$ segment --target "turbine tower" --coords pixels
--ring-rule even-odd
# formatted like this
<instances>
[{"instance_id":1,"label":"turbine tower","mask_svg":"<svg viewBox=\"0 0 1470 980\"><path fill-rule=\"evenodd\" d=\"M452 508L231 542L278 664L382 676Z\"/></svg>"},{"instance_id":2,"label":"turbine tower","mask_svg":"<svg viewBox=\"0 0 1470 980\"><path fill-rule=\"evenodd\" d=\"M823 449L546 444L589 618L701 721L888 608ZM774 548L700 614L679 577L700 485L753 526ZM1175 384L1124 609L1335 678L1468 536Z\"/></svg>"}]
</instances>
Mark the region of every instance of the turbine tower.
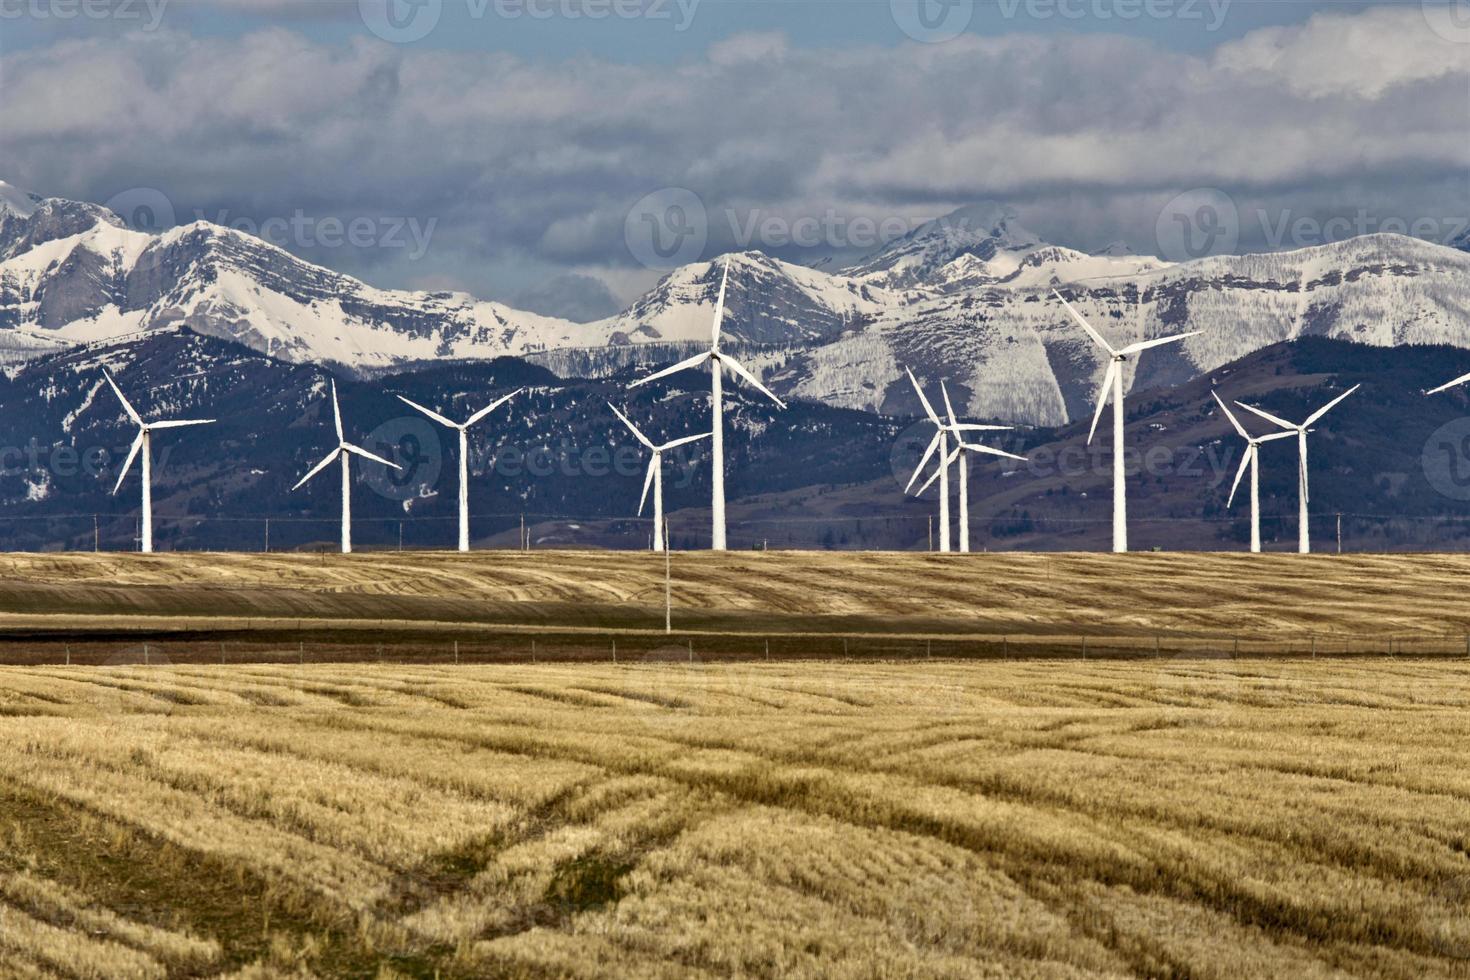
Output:
<instances>
[{"instance_id":1,"label":"turbine tower","mask_svg":"<svg viewBox=\"0 0 1470 980\"><path fill-rule=\"evenodd\" d=\"M1093 340L1108 353L1110 360L1099 395L1088 439L1090 446L1103 410L1111 395L1113 406L1113 484L1114 488L1113 549L1115 553L1128 552L1124 428L1124 407L1123 364L1145 350L1197 336L1199 331L1139 342L1117 349L1110 344L1054 289L1053 294Z\"/></svg>"},{"instance_id":2,"label":"turbine tower","mask_svg":"<svg viewBox=\"0 0 1470 980\"><path fill-rule=\"evenodd\" d=\"M959 551L967 554L970 550L970 533L968 499L968 488L969 454L973 452L996 455L1024 461L1023 457L981 446L965 443L962 433L967 432L1011 430L1011 426L988 425L973 423L962 423L958 420L949 396L945 382L941 379L940 386L949 421L947 426L949 434L953 435L957 444L954 452L942 466L947 470L950 460L958 462L959 484ZM927 485L918 492L922 494Z\"/></svg>"},{"instance_id":3,"label":"turbine tower","mask_svg":"<svg viewBox=\"0 0 1470 980\"><path fill-rule=\"evenodd\" d=\"M969 552L969 538L967 492L967 478L966 474L969 464L966 453L978 453L1022 461L1027 458L990 447L964 442L962 438L957 437L957 446L948 458L919 490L918 495L924 493L941 475L950 463L958 461L960 469L960 510L961 552ZM995 426L986 428L996 429L1009 428Z\"/></svg>"},{"instance_id":4,"label":"turbine tower","mask_svg":"<svg viewBox=\"0 0 1470 980\"><path fill-rule=\"evenodd\" d=\"M1307 435L1312 431L1311 427L1339 403L1357 390L1362 385L1355 385L1315 412L1299 425L1283 420L1260 409L1236 401L1237 405L1286 430L1287 435L1296 434L1298 438L1299 454L1299 552L1303 554L1310 553L1309 503L1309 480Z\"/></svg>"},{"instance_id":5,"label":"turbine tower","mask_svg":"<svg viewBox=\"0 0 1470 980\"><path fill-rule=\"evenodd\" d=\"M673 440L657 446L650 440L616 407L609 403L611 409L640 442L653 453L645 478L638 513L641 517L651 484L653 488L654 500L654 531L652 549L656 551L667 550L664 536L663 519L662 476L662 454L671 449L710 437L710 433L703 433Z\"/></svg>"},{"instance_id":6,"label":"turbine tower","mask_svg":"<svg viewBox=\"0 0 1470 980\"><path fill-rule=\"evenodd\" d=\"M468 510L468 447L467 430L476 423L524 389L517 389L471 415L464 423L455 423L442 415L401 395L397 396L404 403L440 424L457 431L459 454L459 477L458 498L459 520L459 551L468 553L470 540Z\"/></svg>"},{"instance_id":7,"label":"turbine tower","mask_svg":"<svg viewBox=\"0 0 1470 980\"><path fill-rule=\"evenodd\" d=\"M125 397L108 372L104 369L104 377L120 401L127 415L140 429L132 444L113 491L116 495L134 460L142 452L141 472L142 493L141 514L141 552L148 553L153 552L151 501L151 431L158 429L174 428L213 423L214 419L188 420L164 420L152 422L144 422L138 413Z\"/></svg>"},{"instance_id":8,"label":"turbine tower","mask_svg":"<svg viewBox=\"0 0 1470 980\"><path fill-rule=\"evenodd\" d=\"M317 464L292 488L293 493L338 458L341 462L341 499L342 505L341 528L341 553L346 554L352 551L351 539L350 474L350 456L354 454L396 469L402 469L399 465L345 441L334 379L331 383L331 393L335 430L338 441L337 446Z\"/></svg>"},{"instance_id":9,"label":"turbine tower","mask_svg":"<svg viewBox=\"0 0 1470 980\"><path fill-rule=\"evenodd\" d=\"M710 365L712 400L712 550L726 550L726 538L723 435L723 403L722 372L725 367L752 385L783 409L787 406L734 358L720 350L719 342L729 264L726 256L712 329L710 350L677 363L629 385L630 389L687 369L698 367L708 361Z\"/></svg>"},{"instance_id":10,"label":"turbine tower","mask_svg":"<svg viewBox=\"0 0 1470 980\"><path fill-rule=\"evenodd\" d=\"M1292 432L1279 432L1260 437L1252 437L1216 393L1212 391L1212 396L1238 433L1248 444L1234 481L1227 505L1227 510L1231 505L1248 466L1251 473L1251 553L1261 553L1259 461L1259 446L1264 443L1292 437Z\"/></svg>"}]
</instances>

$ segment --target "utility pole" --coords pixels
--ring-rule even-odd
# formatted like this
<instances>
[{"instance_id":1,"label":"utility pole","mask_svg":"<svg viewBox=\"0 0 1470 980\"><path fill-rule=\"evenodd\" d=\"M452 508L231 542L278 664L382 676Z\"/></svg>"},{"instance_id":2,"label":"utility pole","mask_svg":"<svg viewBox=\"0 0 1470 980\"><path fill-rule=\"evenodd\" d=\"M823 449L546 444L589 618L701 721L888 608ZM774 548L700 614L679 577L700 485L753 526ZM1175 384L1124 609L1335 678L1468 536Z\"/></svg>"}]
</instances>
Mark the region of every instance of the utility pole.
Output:
<instances>
[{"instance_id":1,"label":"utility pole","mask_svg":"<svg viewBox=\"0 0 1470 980\"><path fill-rule=\"evenodd\" d=\"M1342 516L1340 512L1336 517L1337 554L1342 554Z\"/></svg>"},{"instance_id":2,"label":"utility pole","mask_svg":"<svg viewBox=\"0 0 1470 980\"><path fill-rule=\"evenodd\" d=\"M266 553L270 553L270 518L265 518L264 531L264 549Z\"/></svg>"},{"instance_id":3,"label":"utility pole","mask_svg":"<svg viewBox=\"0 0 1470 980\"><path fill-rule=\"evenodd\" d=\"M398 523L398 550L400 553L403 549L403 542L404 522L400 520Z\"/></svg>"},{"instance_id":4,"label":"utility pole","mask_svg":"<svg viewBox=\"0 0 1470 980\"><path fill-rule=\"evenodd\" d=\"M526 537L525 516L523 512L520 516L520 550L524 551L527 550L526 545L527 540Z\"/></svg>"},{"instance_id":5,"label":"utility pole","mask_svg":"<svg viewBox=\"0 0 1470 980\"><path fill-rule=\"evenodd\" d=\"M933 517L931 514L928 518L928 550L932 552L934 548L933 539Z\"/></svg>"},{"instance_id":6,"label":"utility pole","mask_svg":"<svg viewBox=\"0 0 1470 980\"><path fill-rule=\"evenodd\" d=\"M665 540L666 544L665 551L666 564L665 573L665 622L666 634L671 634L671 549L668 545L669 541L667 520L665 520Z\"/></svg>"},{"instance_id":7,"label":"utility pole","mask_svg":"<svg viewBox=\"0 0 1470 980\"><path fill-rule=\"evenodd\" d=\"M94 553L100 552L100 541L99 520L98 515L94 514L93 516L94 528Z\"/></svg>"}]
</instances>

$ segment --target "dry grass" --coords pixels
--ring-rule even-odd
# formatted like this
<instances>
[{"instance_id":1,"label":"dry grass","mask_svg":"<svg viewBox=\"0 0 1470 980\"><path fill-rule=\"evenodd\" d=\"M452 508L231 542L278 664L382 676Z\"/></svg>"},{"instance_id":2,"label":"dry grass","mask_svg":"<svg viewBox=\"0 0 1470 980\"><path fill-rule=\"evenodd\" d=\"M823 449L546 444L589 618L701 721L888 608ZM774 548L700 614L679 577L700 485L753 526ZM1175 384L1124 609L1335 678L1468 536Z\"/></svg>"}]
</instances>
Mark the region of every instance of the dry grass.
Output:
<instances>
[{"instance_id":1,"label":"dry grass","mask_svg":"<svg viewBox=\"0 0 1470 980\"><path fill-rule=\"evenodd\" d=\"M1461 600L1470 569L1470 555L1021 554L932 555L813 552L729 553L679 553L673 561L675 619L680 629L793 632L846 629L884 632L1146 636L1156 633L1211 636L1454 634L1470 633L1470 609ZM20 554L0 556L0 625L92 631L161 627L230 630L337 625L422 632L427 626L497 627L507 625L593 630L662 628L664 565L657 555L635 552L432 552L317 556L296 554Z\"/></svg>"},{"instance_id":2,"label":"dry grass","mask_svg":"<svg viewBox=\"0 0 1470 980\"><path fill-rule=\"evenodd\" d=\"M1470 662L1174 660L1153 663L835 664L450 667L6 668L0 678L0 973L21 976L760 976L765 977L1466 976L1470 950Z\"/></svg>"}]
</instances>

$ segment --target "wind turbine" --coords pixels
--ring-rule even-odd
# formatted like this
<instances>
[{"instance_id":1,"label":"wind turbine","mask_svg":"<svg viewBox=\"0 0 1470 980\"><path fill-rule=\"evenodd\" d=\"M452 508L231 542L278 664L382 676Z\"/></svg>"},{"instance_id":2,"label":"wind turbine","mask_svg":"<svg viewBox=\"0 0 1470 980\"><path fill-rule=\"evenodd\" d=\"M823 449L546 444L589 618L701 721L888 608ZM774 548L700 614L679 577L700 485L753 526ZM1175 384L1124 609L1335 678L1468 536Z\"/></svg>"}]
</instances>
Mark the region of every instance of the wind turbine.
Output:
<instances>
[{"instance_id":1,"label":"wind turbine","mask_svg":"<svg viewBox=\"0 0 1470 980\"><path fill-rule=\"evenodd\" d=\"M732 372L752 385L783 409L787 406L734 358L720 350L719 342L730 259L726 256L712 329L710 350L675 364L633 383L628 387L633 388L684 370L701 366L706 360L710 363L712 391L712 550L726 550L726 537L723 436L723 406L722 369L728 367Z\"/></svg>"},{"instance_id":2,"label":"wind turbine","mask_svg":"<svg viewBox=\"0 0 1470 980\"><path fill-rule=\"evenodd\" d=\"M354 454L396 469L402 469L399 465L345 441L341 416L334 380L330 383L335 429L339 444L306 474L291 490L298 489L334 461L341 458L341 490L342 506L341 529L341 553L351 553L350 456Z\"/></svg>"},{"instance_id":3,"label":"wind turbine","mask_svg":"<svg viewBox=\"0 0 1470 980\"><path fill-rule=\"evenodd\" d=\"M964 454L971 453L979 453L1021 461L1026 461L1024 457L986 446L964 442L962 437L957 437L957 445L948 458L919 490L918 495L924 493L945 471L950 463L958 461L960 468L960 492L961 552L969 552L969 537L967 492L967 478L966 474L969 463ZM990 426L981 428L1002 429L1010 427Z\"/></svg>"},{"instance_id":4,"label":"wind turbine","mask_svg":"<svg viewBox=\"0 0 1470 980\"><path fill-rule=\"evenodd\" d=\"M905 369L928 418L936 427L936 431L905 488L905 494L911 489L937 448L939 452L938 469L935 475L939 479L940 491L939 499L940 517L940 552L947 553L951 551L950 534L949 487L948 473L950 457L948 446L949 429L936 413L910 369ZM925 487L934 481L932 477Z\"/></svg>"},{"instance_id":5,"label":"wind turbine","mask_svg":"<svg viewBox=\"0 0 1470 980\"><path fill-rule=\"evenodd\" d=\"M654 522L653 551L666 551L663 526L662 469L662 455L665 451L709 437L711 433L703 433L673 440L657 446L650 440L616 407L609 402L609 406L636 438L653 453L645 479L638 512L641 517L651 484L654 492Z\"/></svg>"},{"instance_id":6,"label":"wind turbine","mask_svg":"<svg viewBox=\"0 0 1470 980\"><path fill-rule=\"evenodd\" d=\"M139 433L133 442L112 494L116 495L134 460L141 453L142 457L141 552L148 553L153 552L151 504L151 434L153 430L213 423L214 419L188 420L164 420L152 422L144 422L138 413L125 397L108 372L104 369L104 377L120 401L127 415L139 428Z\"/></svg>"},{"instance_id":7,"label":"wind turbine","mask_svg":"<svg viewBox=\"0 0 1470 980\"><path fill-rule=\"evenodd\" d=\"M1292 433L1288 431L1274 433L1261 437L1252 437L1216 393L1212 392L1214 398L1239 435L1247 441L1247 447L1233 484L1227 507L1231 505L1248 466L1251 473L1251 553L1261 552L1259 461L1259 447L1263 443L1292 437Z\"/></svg>"},{"instance_id":8,"label":"wind turbine","mask_svg":"<svg viewBox=\"0 0 1470 980\"><path fill-rule=\"evenodd\" d=\"M1113 405L1113 482L1114 486L1113 551L1119 553L1128 552L1124 428L1123 364L1144 350L1183 340L1201 333L1197 331L1151 340L1141 341L1116 350L1054 289L1053 294L1095 342L1105 349L1111 358L1099 395L1088 439L1090 446L1102 413L1111 393Z\"/></svg>"},{"instance_id":9,"label":"wind turbine","mask_svg":"<svg viewBox=\"0 0 1470 980\"><path fill-rule=\"evenodd\" d=\"M947 445L947 439L939 439L939 435L954 436L956 447L953 453L942 455L937 476L941 477L941 518L943 525L941 536L942 551L949 551L948 491L948 466L957 461L959 465L959 549L963 554L970 551L968 496L968 478L969 462L967 454L975 451L1021 460L1025 458L985 447L965 443L962 433L967 432L1008 430L1012 427L959 422L947 391L947 385L941 379L940 386L949 422L944 424L936 415L909 371L910 378L931 420L939 430L935 440ZM932 477L919 491L920 495L935 481ZM935 442L931 440L931 449L935 447Z\"/></svg>"},{"instance_id":10,"label":"wind turbine","mask_svg":"<svg viewBox=\"0 0 1470 980\"><path fill-rule=\"evenodd\" d=\"M523 390L517 389L471 415L464 423L455 423L440 414L401 395L397 396L400 400L429 418L449 428L457 430L459 454L459 480L458 497L459 519L459 538L458 551L469 552L468 485L468 448L467 431L470 427Z\"/></svg>"},{"instance_id":11,"label":"wind turbine","mask_svg":"<svg viewBox=\"0 0 1470 980\"><path fill-rule=\"evenodd\" d=\"M1361 385L1354 386L1315 412L1299 425L1283 420L1260 409L1237 401L1237 405L1284 429L1288 435L1294 433L1298 436L1299 454L1299 553L1310 553L1308 452L1307 438L1312 426L1338 404L1358 389Z\"/></svg>"}]
</instances>

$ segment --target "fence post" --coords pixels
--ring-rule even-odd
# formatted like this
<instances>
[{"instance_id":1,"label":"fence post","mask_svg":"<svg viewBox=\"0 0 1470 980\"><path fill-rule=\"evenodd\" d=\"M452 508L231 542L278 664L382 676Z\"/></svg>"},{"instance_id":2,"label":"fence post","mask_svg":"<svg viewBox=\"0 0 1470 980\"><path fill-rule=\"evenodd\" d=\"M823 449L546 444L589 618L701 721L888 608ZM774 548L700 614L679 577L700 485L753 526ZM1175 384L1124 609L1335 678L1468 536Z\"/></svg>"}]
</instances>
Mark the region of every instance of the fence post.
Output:
<instances>
[{"instance_id":1,"label":"fence post","mask_svg":"<svg viewBox=\"0 0 1470 980\"><path fill-rule=\"evenodd\" d=\"M145 666L150 664L149 649L147 642L145 641L143 645L144 662Z\"/></svg>"},{"instance_id":2,"label":"fence post","mask_svg":"<svg viewBox=\"0 0 1470 980\"><path fill-rule=\"evenodd\" d=\"M459 651L458 642L457 639L453 641L454 662L457 666L459 663Z\"/></svg>"},{"instance_id":3,"label":"fence post","mask_svg":"<svg viewBox=\"0 0 1470 980\"><path fill-rule=\"evenodd\" d=\"M71 657L69 644L66 644L65 649L65 654L66 658L65 660L66 666L70 666L71 662Z\"/></svg>"},{"instance_id":4,"label":"fence post","mask_svg":"<svg viewBox=\"0 0 1470 980\"><path fill-rule=\"evenodd\" d=\"M615 638L612 642L612 661L615 665L617 662L617 652L616 641Z\"/></svg>"},{"instance_id":5,"label":"fence post","mask_svg":"<svg viewBox=\"0 0 1470 980\"><path fill-rule=\"evenodd\" d=\"M304 665L304 641L299 640L298 645L299 663Z\"/></svg>"},{"instance_id":6,"label":"fence post","mask_svg":"<svg viewBox=\"0 0 1470 980\"><path fill-rule=\"evenodd\" d=\"M769 646L769 639L767 638L764 642L764 647L765 659L768 663L770 659Z\"/></svg>"},{"instance_id":7,"label":"fence post","mask_svg":"<svg viewBox=\"0 0 1470 980\"><path fill-rule=\"evenodd\" d=\"M534 638L532 638L531 643L531 656L533 664L535 663L537 658L536 653L536 642Z\"/></svg>"},{"instance_id":8,"label":"fence post","mask_svg":"<svg viewBox=\"0 0 1470 980\"><path fill-rule=\"evenodd\" d=\"M226 649L225 642L221 641L220 645L221 657L221 663L223 666L226 662Z\"/></svg>"}]
</instances>

